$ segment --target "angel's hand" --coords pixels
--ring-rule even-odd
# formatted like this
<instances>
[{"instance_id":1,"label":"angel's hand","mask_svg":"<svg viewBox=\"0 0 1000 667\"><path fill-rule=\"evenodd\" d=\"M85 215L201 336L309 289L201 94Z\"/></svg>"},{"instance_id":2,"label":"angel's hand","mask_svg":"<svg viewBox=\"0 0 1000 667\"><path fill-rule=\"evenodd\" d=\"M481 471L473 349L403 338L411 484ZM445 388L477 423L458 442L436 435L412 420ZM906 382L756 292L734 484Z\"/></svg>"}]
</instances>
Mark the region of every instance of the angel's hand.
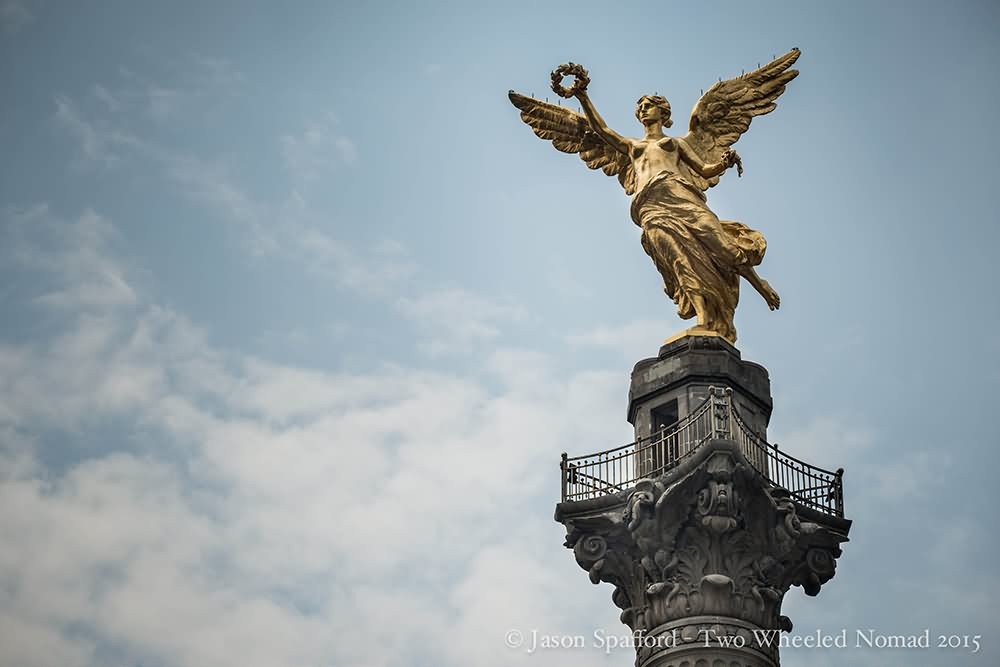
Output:
<instances>
[{"instance_id":1,"label":"angel's hand","mask_svg":"<svg viewBox=\"0 0 1000 667\"><path fill-rule=\"evenodd\" d=\"M736 151L730 148L723 153L722 160L728 169L729 168L735 165L737 169L738 176L742 177L743 171L742 160Z\"/></svg>"}]
</instances>

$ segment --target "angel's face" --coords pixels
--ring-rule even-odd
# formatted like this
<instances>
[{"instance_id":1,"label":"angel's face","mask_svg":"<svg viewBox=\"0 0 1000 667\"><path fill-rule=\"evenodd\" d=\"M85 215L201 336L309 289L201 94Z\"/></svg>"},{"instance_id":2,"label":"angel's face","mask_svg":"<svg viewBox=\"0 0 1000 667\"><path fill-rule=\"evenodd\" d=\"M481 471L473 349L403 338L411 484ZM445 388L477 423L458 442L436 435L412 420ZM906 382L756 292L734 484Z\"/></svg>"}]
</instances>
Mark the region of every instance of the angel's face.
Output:
<instances>
[{"instance_id":1,"label":"angel's face","mask_svg":"<svg viewBox=\"0 0 1000 667\"><path fill-rule=\"evenodd\" d=\"M641 123L645 126L656 123L658 123L669 126L670 122L670 107L668 102L660 96L644 96L638 101L636 109L636 116Z\"/></svg>"}]
</instances>

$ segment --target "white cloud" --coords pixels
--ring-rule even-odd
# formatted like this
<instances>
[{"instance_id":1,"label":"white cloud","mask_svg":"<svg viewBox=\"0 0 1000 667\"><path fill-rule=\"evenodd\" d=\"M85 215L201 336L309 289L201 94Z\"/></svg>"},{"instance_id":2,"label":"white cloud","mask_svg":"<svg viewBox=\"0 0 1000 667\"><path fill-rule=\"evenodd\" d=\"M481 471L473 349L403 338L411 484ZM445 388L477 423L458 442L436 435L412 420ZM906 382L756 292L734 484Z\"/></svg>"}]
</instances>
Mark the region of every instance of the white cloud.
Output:
<instances>
[{"instance_id":1,"label":"white cloud","mask_svg":"<svg viewBox=\"0 0 1000 667\"><path fill-rule=\"evenodd\" d=\"M882 506L888 503L903 503L940 484L943 470L951 466L952 460L947 448L931 450L913 448L903 453L896 453L887 458L879 443L884 444L884 435L856 417L823 415L816 417L804 425L786 430L770 429L769 439L797 458L832 471L843 467L845 471L845 487L849 488L849 502L856 507Z\"/></svg>"},{"instance_id":2,"label":"white cloud","mask_svg":"<svg viewBox=\"0 0 1000 667\"><path fill-rule=\"evenodd\" d=\"M199 54L194 54L190 57L196 66L195 80L201 89L215 91L232 89L245 82L246 78L233 62L225 58L216 57Z\"/></svg>"},{"instance_id":3,"label":"white cloud","mask_svg":"<svg viewBox=\"0 0 1000 667\"><path fill-rule=\"evenodd\" d=\"M69 328L25 343L0 345L0 531L18 538L0 543L0 662L31 665L128 665L144 662L167 665L409 665L420 646L454 663L498 663L505 655L502 624L516 612L517 590L526 596L540 625L550 612L566 617L550 595L588 584L567 553L555 566L530 556L541 536L560 542L547 510L536 517L544 535L517 530L529 508L548 505L558 487L552 472L560 447L602 436L569 416L585 405L600 423L600 411L619 412L604 399L620 388L617 376L525 374L525 368L545 368L546 358L530 351L499 351L490 366L503 385L491 390L483 380L390 365L364 374L330 373L282 365L211 347L196 326L133 289L134 301L127 309L101 298L70 299L59 307ZM41 206L25 234L33 271L60 285L79 279L99 286L102 267L116 267L126 285L133 282L107 240L115 234L107 221L89 212L75 222L59 222ZM465 295L415 304L431 313L471 304L487 318L512 315ZM30 244L31 234L55 226L68 238L87 239L76 256L60 245ZM79 437L105 442L97 451L75 452L71 443ZM78 268L68 274L58 266L63 260ZM48 465L53 451L59 451L60 466Z\"/></svg>"},{"instance_id":4,"label":"white cloud","mask_svg":"<svg viewBox=\"0 0 1000 667\"><path fill-rule=\"evenodd\" d=\"M280 137L280 151L286 168L293 180L301 186L329 177L332 170L337 166L352 165L358 157L357 147L350 138L337 130L338 121L331 113L326 116L308 123L300 133L286 133Z\"/></svg>"},{"instance_id":5,"label":"white cloud","mask_svg":"<svg viewBox=\"0 0 1000 667\"><path fill-rule=\"evenodd\" d=\"M309 220L313 215L304 202L294 202L289 206L284 207L272 232L271 253L296 261L309 271L346 289L384 297L400 291L405 279L414 273L415 268L405 249L394 241L383 239L368 247L360 247L356 244L349 244L331 235Z\"/></svg>"},{"instance_id":6,"label":"white cloud","mask_svg":"<svg viewBox=\"0 0 1000 667\"><path fill-rule=\"evenodd\" d=\"M234 178L227 163L221 160L207 160L191 154L184 154L116 128L96 124L86 119L69 98L59 98L57 115L79 140L84 154L92 160L111 163L119 159L117 152L127 151L149 160L158 166L171 184L193 201L206 206L223 220L236 224L249 250L255 255L288 258L324 279L330 279L342 288L369 293L384 293L396 288L414 269L401 245L389 239L380 239L369 248L360 248L336 238L321 227L322 221L298 192L294 190L287 201L275 205L256 197Z\"/></svg>"},{"instance_id":7,"label":"white cloud","mask_svg":"<svg viewBox=\"0 0 1000 667\"><path fill-rule=\"evenodd\" d=\"M0 25L6 31L10 33L16 32L35 19L24 3L17 0L3 0L0 4Z\"/></svg>"},{"instance_id":8,"label":"white cloud","mask_svg":"<svg viewBox=\"0 0 1000 667\"><path fill-rule=\"evenodd\" d=\"M339 136L334 139L334 145L344 163L351 164L357 159L357 149L355 145L348 137L343 136Z\"/></svg>"},{"instance_id":9,"label":"white cloud","mask_svg":"<svg viewBox=\"0 0 1000 667\"><path fill-rule=\"evenodd\" d=\"M526 313L517 305L498 303L461 288L445 288L431 291L415 297L400 298L397 303L400 312L411 319L424 331L434 333L426 350L433 354L440 354L450 351L466 349L471 344L494 339L500 334L500 325L525 319Z\"/></svg>"},{"instance_id":10,"label":"white cloud","mask_svg":"<svg viewBox=\"0 0 1000 667\"><path fill-rule=\"evenodd\" d=\"M92 89L93 96L107 106L109 111L116 113L122 111L124 105L121 99L102 85L96 83Z\"/></svg>"},{"instance_id":11,"label":"white cloud","mask_svg":"<svg viewBox=\"0 0 1000 667\"><path fill-rule=\"evenodd\" d=\"M769 432L769 439L798 458L831 469L857 462L862 462L876 441L874 433L857 419L837 417L827 415L814 417L808 423L786 430L779 430L773 427Z\"/></svg>"},{"instance_id":12,"label":"white cloud","mask_svg":"<svg viewBox=\"0 0 1000 667\"><path fill-rule=\"evenodd\" d=\"M594 647L526 653L503 645L507 630L591 636L595 626L620 635L608 586L591 587L566 550L549 511L559 491L555 463L561 450L584 454L628 440L620 372L561 372L553 359L537 351L499 347L482 360L482 377L385 364L362 373L337 373L290 366L214 347L198 327L176 312L149 301L117 252L112 223L92 211L63 222L42 206L8 215L2 261L32 272L41 288L21 295L29 303L39 293L69 293L73 282L115 295L115 284L101 281L110 268L131 291L132 299L77 297L50 309L65 327L27 342L0 344L0 531L18 538L0 543L0 664L41 666L122 667L143 663L177 666L318 665L502 664L603 665L632 660L627 650L605 655ZM516 308L496 304L463 289L399 303L406 316L446 324L471 341L496 341L495 328L525 316ZM852 465L872 456L879 435L856 420L824 416L776 437L796 455L823 465ZM918 452L897 464L851 468L852 502L882 509L895 496L919 493L937 461ZM941 539L966 541L976 525L973 519L952 526ZM615 346L630 326L580 339ZM936 563L945 561L948 549L936 548L927 557ZM945 600L950 590L939 585L926 590ZM76 446L76 440L103 443L87 450ZM977 596L974 607L985 610L988 596Z\"/></svg>"},{"instance_id":13,"label":"white cloud","mask_svg":"<svg viewBox=\"0 0 1000 667\"><path fill-rule=\"evenodd\" d=\"M627 360L634 360L654 355L667 337L676 332L676 327L663 320L638 319L619 326L600 326L588 331L567 336L566 341L571 345L603 348L620 352Z\"/></svg>"},{"instance_id":14,"label":"white cloud","mask_svg":"<svg viewBox=\"0 0 1000 667\"><path fill-rule=\"evenodd\" d=\"M193 54L177 62L168 62L160 64L171 74L156 79L125 67L119 67L119 79L111 91L101 85L95 87L95 95L114 111L128 110L137 114L137 118L148 119L158 124L197 119L216 106L218 102L237 92L244 79L243 74L229 61L225 59Z\"/></svg>"},{"instance_id":15,"label":"white cloud","mask_svg":"<svg viewBox=\"0 0 1000 667\"><path fill-rule=\"evenodd\" d=\"M72 100L65 96L57 96L55 100L56 106L55 121L73 135L77 140L84 157L91 161L107 165L113 164L118 161L118 157L113 151L105 131L92 123L83 115Z\"/></svg>"},{"instance_id":16,"label":"white cloud","mask_svg":"<svg viewBox=\"0 0 1000 667\"><path fill-rule=\"evenodd\" d=\"M240 223L251 231L257 247L267 246L270 242L264 241L268 236L265 223L269 217L266 207L235 182L224 163L207 161L193 156L177 154L149 144L143 144L143 150L161 164L168 179L192 199L206 204L229 219Z\"/></svg>"},{"instance_id":17,"label":"white cloud","mask_svg":"<svg viewBox=\"0 0 1000 667\"><path fill-rule=\"evenodd\" d=\"M952 461L950 455L939 450L931 451L916 450L889 462L881 462L872 473L875 482L870 488L883 499L899 502L920 495L933 486L940 484L942 472L951 466Z\"/></svg>"},{"instance_id":18,"label":"white cloud","mask_svg":"<svg viewBox=\"0 0 1000 667\"><path fill-rule=\"evenodd\" d=\"M153 84L149 84L145 90L148 112L153 119L162 122L167 120L174 116L182 109L187 97L182 91Z\"/></svg>"},{"instance_id":19,"label":"white cloud","mask_svg":"<svg viewBox=\"0 0 1000 667\"><path fill-rule=\"evenodd\" d=\"M42 281L33 297L36 302L49 306L74 309L89 306L127 306L135 303L136 297L134 290L125 277L123 267L108 257L107 249L115 240L115 231L109 223L92 211L87 211L70 224L52 220L47 207L39 206L28 210L10 212L0 236L3 241L2 255L22 269L39 271L57 279L51 287Z\"/></svg>"},{"instance_id":20,"label":"white cloud","mask_svg":"<svg viewBox=\"0 0 1000 667\"><path fill-rule=\"evenodd\" d=\"M115 90L100 84L92 86L92 96L107 109L105 115L84 113L78 103L67 96L56 97L56 121L75 138L86 160L110 166L128 155L151 160L183 195L221 215L223 220L238 224L247 248L256 255L287 258L304 266L307 270L346 289L370 293L384 293L395 289L414 269L403 248L389 239L379 239L370 247L359 247L337 238L327 229L330 223L311 209L301 190L321 178L334 166L350 164L358 157L354 143L336 128L338 121L331 113L307 125L300 134L286 134L280 140L280 152L294 185L285 201L277 204L263 200L238 182L226 160L206 158L176 149L140 135L130 129L145 113L162 122L176 115L196 98L207 104L217 87L230 88L242 81L242 76L228 61L194 55L195 74L188 73L189 85L172 87L160 84L123 67L120 73L124 83Z\"/></svg>"}]
</instances>

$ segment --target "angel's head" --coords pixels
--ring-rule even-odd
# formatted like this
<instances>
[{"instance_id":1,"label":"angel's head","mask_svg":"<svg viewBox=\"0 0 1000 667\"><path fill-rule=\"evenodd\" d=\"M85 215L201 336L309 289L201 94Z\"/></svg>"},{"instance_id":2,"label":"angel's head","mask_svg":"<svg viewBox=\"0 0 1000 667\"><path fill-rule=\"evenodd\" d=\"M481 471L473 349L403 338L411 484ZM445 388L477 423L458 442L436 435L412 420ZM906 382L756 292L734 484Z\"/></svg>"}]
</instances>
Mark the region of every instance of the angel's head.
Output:
<instances>
[{"instance_id":1,"label":"angel's head","mask_svg":"<svg viewBox=\"0 0 1000 667\"><path fill-rule=\"evenodd\" d=\"M638 120L644 125L654 122L661 122L663 126L668 128L672 126L671 113L671 108L669 103L663 96L655 95L643 95L637 102L635 114Z\"/></svg>"}]
</instances>

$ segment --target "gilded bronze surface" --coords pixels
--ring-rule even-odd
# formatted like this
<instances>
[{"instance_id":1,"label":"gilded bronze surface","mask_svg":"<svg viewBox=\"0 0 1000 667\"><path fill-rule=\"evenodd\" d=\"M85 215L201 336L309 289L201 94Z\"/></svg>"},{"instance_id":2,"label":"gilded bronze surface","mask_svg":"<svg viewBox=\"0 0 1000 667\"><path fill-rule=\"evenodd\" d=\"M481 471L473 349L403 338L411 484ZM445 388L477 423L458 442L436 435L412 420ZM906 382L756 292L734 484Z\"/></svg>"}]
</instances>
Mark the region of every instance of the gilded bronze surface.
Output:
<instances>
[{"instance_id":1,"label":"gilded bronze surface","mask_svg":"<svg viewBox=\"0 0 1000 667\"><path fill-rule=\"evenodd\" d=\"M775 101L798 72L789 68L801 54L796 48L755 71L713 85L692 109L688 133L682 137L668 137L662 130L672 125L670 103L660 95L644 96L638 100L635 113L645 130L643 138L624 137L608 127L588 96L589 75L581 65L569 63L552 71L552 89L562 97L575 97L581 105L582 114L563 106L546 103L511 91L509 97L533 132L562 152L578 153L587 166L617 177L627 194L632 195L631 218L642 230L641 243L662 277L665 293L676 303L681 319L696 318L697 325L686 332L717 334L735 343L736 333L733 318L738 301L740 275L748 281L774 311L781 304L777 292L755 272L767 249L763 234L737 222L719 219L707 206L705 191L718 183L721 175L734 165L741 176L743 170L741 158L731 147L748 128L753 117L774 111ZM572 86L566 89L561 82L566 75L575 77Z\"/></svg>"}]
</instances>

